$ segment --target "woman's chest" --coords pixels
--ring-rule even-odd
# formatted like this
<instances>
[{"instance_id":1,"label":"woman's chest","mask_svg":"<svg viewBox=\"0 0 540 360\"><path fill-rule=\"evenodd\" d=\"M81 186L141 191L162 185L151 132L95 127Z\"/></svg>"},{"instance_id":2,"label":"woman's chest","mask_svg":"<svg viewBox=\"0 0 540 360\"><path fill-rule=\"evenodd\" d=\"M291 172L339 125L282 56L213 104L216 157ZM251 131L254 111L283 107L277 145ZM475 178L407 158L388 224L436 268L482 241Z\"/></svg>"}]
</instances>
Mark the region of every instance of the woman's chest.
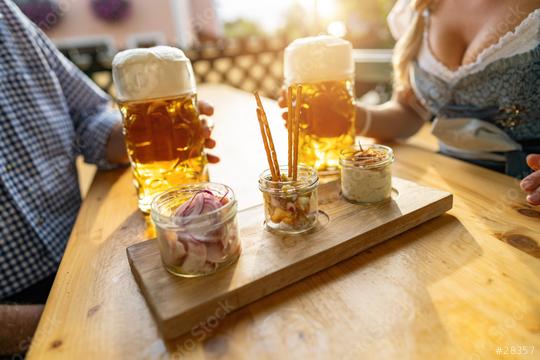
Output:
<instances>
[{"instance_id":1,"label":"woman's chest","mask_svg":"<svg viewBox=\"0 0 540 360\"><path fill-rule=\"evenodd\" d=\"M479 1L459 0L445 0L437 2L431 11L427 23L427 44L435 57L450 70L456 70L463 66L475 63L481 54L487 49L496 45L502 37L516 29L534 10L540 7L540 0L529 1L519 0L513 2L484 0Z\"/></svg>"}]
</instances>

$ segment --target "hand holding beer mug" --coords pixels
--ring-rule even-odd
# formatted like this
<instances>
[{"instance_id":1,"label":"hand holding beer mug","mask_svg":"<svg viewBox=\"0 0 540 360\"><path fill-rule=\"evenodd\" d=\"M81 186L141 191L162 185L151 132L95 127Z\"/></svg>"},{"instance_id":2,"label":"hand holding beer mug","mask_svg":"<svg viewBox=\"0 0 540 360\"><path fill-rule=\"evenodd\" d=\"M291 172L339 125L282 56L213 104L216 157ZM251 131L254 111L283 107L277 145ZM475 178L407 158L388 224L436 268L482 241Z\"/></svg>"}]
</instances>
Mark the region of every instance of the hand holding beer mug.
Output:
<instances>
[{"instance_id":1,"label":"hand holding beer mug","mask_svg":"<svg viewBox=\"0 0 540 360\"><path fill-rule=\"evenodd\" d=\"M134 183L138 193L139 207L143 212L148 212L154 196L170 188L181 184L208 181L207 160L204 150L206 130L199 116L195 81L190 61L180 49L170 47L160 46L147 49L134 49L123 51L116 55L113 61L113 76L120 108L122 113L126 145L134 176Z\"/></svg>"},{"instance_id":2,"label":"hand holding beer mug","mask_svg":"<svg viewBox=\"0 0 540 360\"><path fill-rule=\"evenodd\" d=\"M284 71L285 83L287 87L301 84L303 89L302 93L303 103L300 119L300 147L299 158L302 163L316 167L321 174L329 173L333 174L338 171L340 151L353 145L355 138L354 66L352 55L352 45L347 41L339 38L328 36L315 36L295 40L286 48L284 58ZM293 98L297 96L293 92Z\"/></svg>"}]
</instances>

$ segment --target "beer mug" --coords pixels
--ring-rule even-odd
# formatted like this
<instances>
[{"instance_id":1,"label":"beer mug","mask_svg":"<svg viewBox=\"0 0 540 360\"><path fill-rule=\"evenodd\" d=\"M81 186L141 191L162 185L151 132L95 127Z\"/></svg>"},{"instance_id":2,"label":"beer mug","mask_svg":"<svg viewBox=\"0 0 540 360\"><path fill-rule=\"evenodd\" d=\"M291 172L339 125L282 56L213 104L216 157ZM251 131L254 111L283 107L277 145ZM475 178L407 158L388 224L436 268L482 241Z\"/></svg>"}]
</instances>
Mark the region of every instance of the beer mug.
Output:
<instances>
[{"instance_id":1,"label":"beer mug","mask_svg":"<svg viewBox=\"0 0 540 360\"><path fill-rule=\"evenodd\" d=\"M204 129L199 116L195 79L190 61L181 50L171 47L159 46L153 48L128 50L118 53L113 60L113 78L116 89L118 102L123 118L124 131L128 155L132 166L135 187L137 191L139 208L144 212L149 212L152 199L158 194L172 187L182 184L208 181L207 160L204 151Z\"/></svg>"},{"instance_id":2,"label":"beer mug","mask_svg":"<svg viewBox=\"0 0 540 360\"><path fill-rule=\"evenodd\" d=\"M285 49L284 58L284 77L286 86L302 85L302 106L300 118L299 161L307 165L315 167L321 175L337 173L339 168L340 151L354 145L355 138L354 62L352 56L352 46L350 42L342 39L330 36L314 36L295 40ZM292 98L296 98L295 89Z\"/></svg>"}]
</instances>

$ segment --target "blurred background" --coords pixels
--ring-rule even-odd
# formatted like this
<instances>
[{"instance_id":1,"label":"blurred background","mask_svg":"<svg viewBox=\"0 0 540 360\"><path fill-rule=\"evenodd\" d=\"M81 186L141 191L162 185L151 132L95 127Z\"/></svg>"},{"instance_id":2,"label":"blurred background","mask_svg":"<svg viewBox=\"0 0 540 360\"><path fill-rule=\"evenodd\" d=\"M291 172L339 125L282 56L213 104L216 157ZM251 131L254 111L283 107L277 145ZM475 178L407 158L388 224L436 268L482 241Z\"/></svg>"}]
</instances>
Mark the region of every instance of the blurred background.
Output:
<instances>
[{"instance_id":1,"label":"blurred background","mask_svg":"<svg viewBox=\"0 0 540 360\"><path fill-rule=\"evenodd\" d=\"M129 48L162 45L173 45L182 48L192 60L198 83L224 83L248 91L259 90L262 94L276 99L282 81L282 60L283 50L289 42L299 37L321 34L329 34L342 37L352 42L355 48L356 74L356 97L368 96L370 102L382 102L389 96L391 50L393 42L386 24L386 16L395 1L389 0L201 0L14 0L29 18L45 31L63 53L104 89L114 96L110 72L112 59L116 52Z\"/></svg>"},{"instance_id":2,"label":"blurred background","mask_svg":"<svg viewBox=\"0 0 540 360\"><path fill-rule=\"evenodd\" d=\"M294 39L308 35L329 34L345 38L353 43L356 68L355 90L358 101L375 104L387 100L391 93L391 50L394 44L386 24L386 17L395 0L163 0L14 0L24 13L46 33L63 53L102 88L114 96L111 72L112 59L117 52L128 48L167 45L179 46L190 57L198 83L221 83L251 92L255 90L270 98L277 98L283 79L282 71L283 50ZM93 165L84 164L81 157L78 162L80 189L83 196L87 193L96 170Z\"/></svg>"}]
</instances>

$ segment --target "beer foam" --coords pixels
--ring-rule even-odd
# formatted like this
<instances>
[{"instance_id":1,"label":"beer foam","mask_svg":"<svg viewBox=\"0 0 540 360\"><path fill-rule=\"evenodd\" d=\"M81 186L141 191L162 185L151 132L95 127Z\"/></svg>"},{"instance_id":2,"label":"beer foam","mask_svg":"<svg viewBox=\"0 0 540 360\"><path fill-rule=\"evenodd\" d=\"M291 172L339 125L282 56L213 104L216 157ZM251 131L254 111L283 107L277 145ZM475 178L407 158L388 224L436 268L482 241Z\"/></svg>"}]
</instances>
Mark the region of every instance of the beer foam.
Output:
<instances>
[{"instance_id":1,"label":"beer foam","mask_svg":"<svg viewBox=\"0 0 540 360\"><path fill-rule=\"evenodd\" d=\"M159 46L150 48L131 49L120 52L113 58L113 78L117 94L117 98L121 101L141 100L175 96L195 92L196 88L195 79L190 61L180 49L166 46Z\"/></svg>"},{"instance_id":2,"label":"beer foam","mask_svg":"<svg viewBox=\"0 0 540 360\"><path fill-rule=\"evenodd\" d=\"M354 64L352 56L352 46L350 42L333 36L322 35L311 37L301 38L294 41L285 49L284 58L284 75L286 83L310 82L349 79L354 73Z\"/></svg>"}]
</instances>

